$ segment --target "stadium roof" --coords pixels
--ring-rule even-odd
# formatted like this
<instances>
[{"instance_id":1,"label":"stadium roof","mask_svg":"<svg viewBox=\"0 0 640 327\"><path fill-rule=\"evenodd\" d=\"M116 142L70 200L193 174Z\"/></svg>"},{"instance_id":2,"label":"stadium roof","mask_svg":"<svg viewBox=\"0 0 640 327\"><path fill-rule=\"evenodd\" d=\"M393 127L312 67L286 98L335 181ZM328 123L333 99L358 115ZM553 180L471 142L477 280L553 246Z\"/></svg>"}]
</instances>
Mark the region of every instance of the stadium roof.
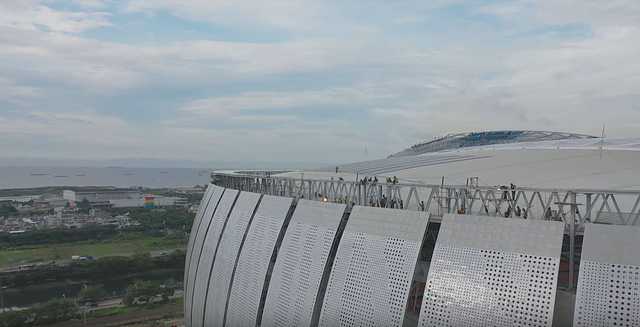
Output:
<instances>
[{"instance_id":1,"label":"stadium roof","mask_svg":"<svg viewBox=\"0 0 640 327\"><path fill-rule=\"evenodd\" d=\"M532 142L558 140L585 139L592 139L596 137L580 134L559 132L539 131L489 131L487 132L478 132L449 134L443 137L429 141L421 142L399 152L391 155L388 157L398 157L413 156L421 154L453 149L487 145L504 144L524 142Z\"/></svg>"},{"instance_id":2,"label":"stadium roof","mask_svg":"<svg viewBox=\"0 0 640 327\"><path fill-rule=\"evenodd\" d=\"M640 180L635 173L640 171L640 138L612 139L591 139L569 139L550 141L497 144L445 150L440 152L404 157L397 157L338 165L339 173L335 173L336 166L281 174L276 176L299 178L304 172L304 178L317 179L343 178L350 181L368 176L376 176L380 179L397 176L401 183L441 184L444 177L444 183L449 185L466 184L468 178L477 178L480 185L491 186L514 183L521 187L603 189L626 190L640 190Z\"/></svg>"}]
</instances>

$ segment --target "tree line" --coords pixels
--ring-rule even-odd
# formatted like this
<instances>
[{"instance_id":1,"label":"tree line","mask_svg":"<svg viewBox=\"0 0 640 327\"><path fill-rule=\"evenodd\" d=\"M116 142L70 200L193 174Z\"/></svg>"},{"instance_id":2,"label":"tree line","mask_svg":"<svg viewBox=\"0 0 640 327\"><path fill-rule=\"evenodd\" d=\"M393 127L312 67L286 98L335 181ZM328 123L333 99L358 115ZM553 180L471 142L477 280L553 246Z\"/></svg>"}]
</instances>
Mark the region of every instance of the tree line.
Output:
<instances>
[{"instance_id":1,"label":"tree line","mask_svg":"<svg viewBox=\"0 0 640 327\"><path fill-rule=\"evenodd\" d=\"M67 265L47 265L37 266L35 269L9 275L6 283L15 287L19 287L28 285L68 279L89 279L97 281L116 276L122 276L130 274L143 273L156 268L161 269L183 269L186 255L183 251L177 250L174 252L164 256L153 258L147 253L136 253L129 257L119 256L114 256L104 257L99 260L80 261L71 263Z\"/></svg>"},{"instance_id":2,"label":"tree line","mask_svg":"<svg viewBox=\"0 0 640 327\"><path fill-rule=\"evenodd\" d=\"M5 249L11 247L39 245L59 244L92 240L98 241L102 240L113 239L117 237L124 239L136 239L154 237L162 237L166 235L167 231L182 230L189 232L195 216L194 214L183 210L174 209L163 211L152 211L145 209L131 211L129 217L141 223L137 226L131 226L120 229L113 225L93 226L84 228L72 229L57 228L51 229L43 229L16 234L0 233L0 249Z\"/></svg>"},{"instance_id":3,"label":"tree line","mask_svg":"<svg viewBox=\"0 0 640 327\"><path fill-rule=\"evenodd\" d=\"M44 303L35 305L27 309L11 311L5 311L1 313L2 317L3 325L7 327L36 326L51 325L57 323L66 321L76 317L82 317L86 312L82 308L88 303L105 298L106 292L102 284L87 287L81 290L75 299L65 298L54 298ZM170 279L163 284L140 280L135 280L133 284L129 285L126 289L122 302L126 307L131 307L141 309L148 308L156 299L160 299L162 303L169 303L169 297L173 295L177 285L174 280Z\"/></svg>"}]
</instances>

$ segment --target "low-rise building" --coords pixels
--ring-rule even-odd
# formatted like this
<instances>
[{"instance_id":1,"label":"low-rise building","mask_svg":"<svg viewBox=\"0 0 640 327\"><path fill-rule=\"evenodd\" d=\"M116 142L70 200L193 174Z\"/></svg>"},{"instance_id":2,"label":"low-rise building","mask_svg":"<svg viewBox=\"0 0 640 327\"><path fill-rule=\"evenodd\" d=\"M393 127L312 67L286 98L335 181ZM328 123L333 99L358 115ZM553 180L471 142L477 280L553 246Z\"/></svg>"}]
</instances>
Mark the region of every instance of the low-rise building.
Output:
<instances>
[{"instance_id":1,"label":"low-rise building","mask_svg":"<svg viewBox=\"0 0 640 327\"><path fill-rule=\"evenodd\" d=\"M186 194L195 194L204 193L205 191L205 189L200 187L198 188L179 188L175 189L176 194L177 193Z\"/></svg>"},{"instance_id":2,"label":"low-rise building","mask_svg":"<svg viewBox=\"0 0 640 327\"><path fill-rule=\"evenodd\" d=\"M153 208L160 208L177 207L186 206L187 202L187 198L175 197L168 197L152 195L144 195L146 196L137 199L115 200L110 200L110 206L114 208L139 207L148 207L147 199L153 199Z\"/></svg>"},{"instance_id":3,"label":"low-rise building","mask_svg":"<svg viewBox=\"0 0 640 327\"><path fill-rule=\"evenodd\" d=\"M90 204L95 205L108 204L112 200L116 200L135 199L140 198L140 191L135 189L115 188L97 188L95 189L71 189L63 191L63 198L72 202L81 202L86 199Z\"/></svg>"}]
</instances>

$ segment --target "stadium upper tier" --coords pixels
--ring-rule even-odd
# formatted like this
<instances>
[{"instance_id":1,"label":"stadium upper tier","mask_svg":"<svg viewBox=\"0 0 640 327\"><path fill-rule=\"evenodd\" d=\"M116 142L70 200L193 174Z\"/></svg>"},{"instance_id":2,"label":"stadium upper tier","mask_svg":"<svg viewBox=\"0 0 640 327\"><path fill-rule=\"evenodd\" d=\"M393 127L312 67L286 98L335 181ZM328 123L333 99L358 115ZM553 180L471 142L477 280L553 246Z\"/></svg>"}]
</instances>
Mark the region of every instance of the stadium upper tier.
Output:
<instances>
[{"instance_id":1,"label":"stadium upper tier","mask_svg":"<svg viewBox=\"0 0 640 327\"><path fill-rule=\"evenodd\" d=\"M388 157L400 157L413 156L428 153L461 148L489 145L529 142L561 140L584 139L592 139L596 137L580 134L558 132L538 131L489 131L487 132L478 132L449 134L443 137L429 141L421 142L399 152L391 155Z\"/></svg>"},{"instance_id":2,"label":"stadium upper tier","mask_svg":"<svg viewBox=\"0 0 640 327\"><path fill-rule=\"evenodd\" d=\"M388 177L396 176L400 183L417 184L441 184L443 177L445 185L465 185L470 178L477 178L480 186L507 185L512 182L522 187L633 190L640 190L640 179L636 176L640 169L640 138L614 139L570 139L551 141L496 144L447 150L440 152L407 157L390 158L345 164L338 164L339 172L335 172L336 165L319 169L284 173L273 176L299 178L303 172L305 179L342 179L349 181L374 176L383 181Z\"/></svg>"}]
</instances>

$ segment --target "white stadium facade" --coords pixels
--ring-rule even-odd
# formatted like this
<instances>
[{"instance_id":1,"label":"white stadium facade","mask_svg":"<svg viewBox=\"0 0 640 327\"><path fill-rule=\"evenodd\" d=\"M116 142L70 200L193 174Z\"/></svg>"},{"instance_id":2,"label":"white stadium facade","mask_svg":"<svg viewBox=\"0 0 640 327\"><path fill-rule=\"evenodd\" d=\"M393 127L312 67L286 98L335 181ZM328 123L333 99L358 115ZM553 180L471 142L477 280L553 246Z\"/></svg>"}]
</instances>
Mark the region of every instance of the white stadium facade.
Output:
<instances>
[{"instance_id":1,"label":"white stadium facade","mask_svg":"<svg viewBox=\"0 0 640 327\"><path fill-rule=\"evenodd\" d=\"M186 326L640 326L640 139L604 139L580 134L534 131L498 131L452 135L419 144L382 159L302 171L213 171L212 182L205 195L193 225L187 252L184 288Z\"/></svg>"}]
</instances>

